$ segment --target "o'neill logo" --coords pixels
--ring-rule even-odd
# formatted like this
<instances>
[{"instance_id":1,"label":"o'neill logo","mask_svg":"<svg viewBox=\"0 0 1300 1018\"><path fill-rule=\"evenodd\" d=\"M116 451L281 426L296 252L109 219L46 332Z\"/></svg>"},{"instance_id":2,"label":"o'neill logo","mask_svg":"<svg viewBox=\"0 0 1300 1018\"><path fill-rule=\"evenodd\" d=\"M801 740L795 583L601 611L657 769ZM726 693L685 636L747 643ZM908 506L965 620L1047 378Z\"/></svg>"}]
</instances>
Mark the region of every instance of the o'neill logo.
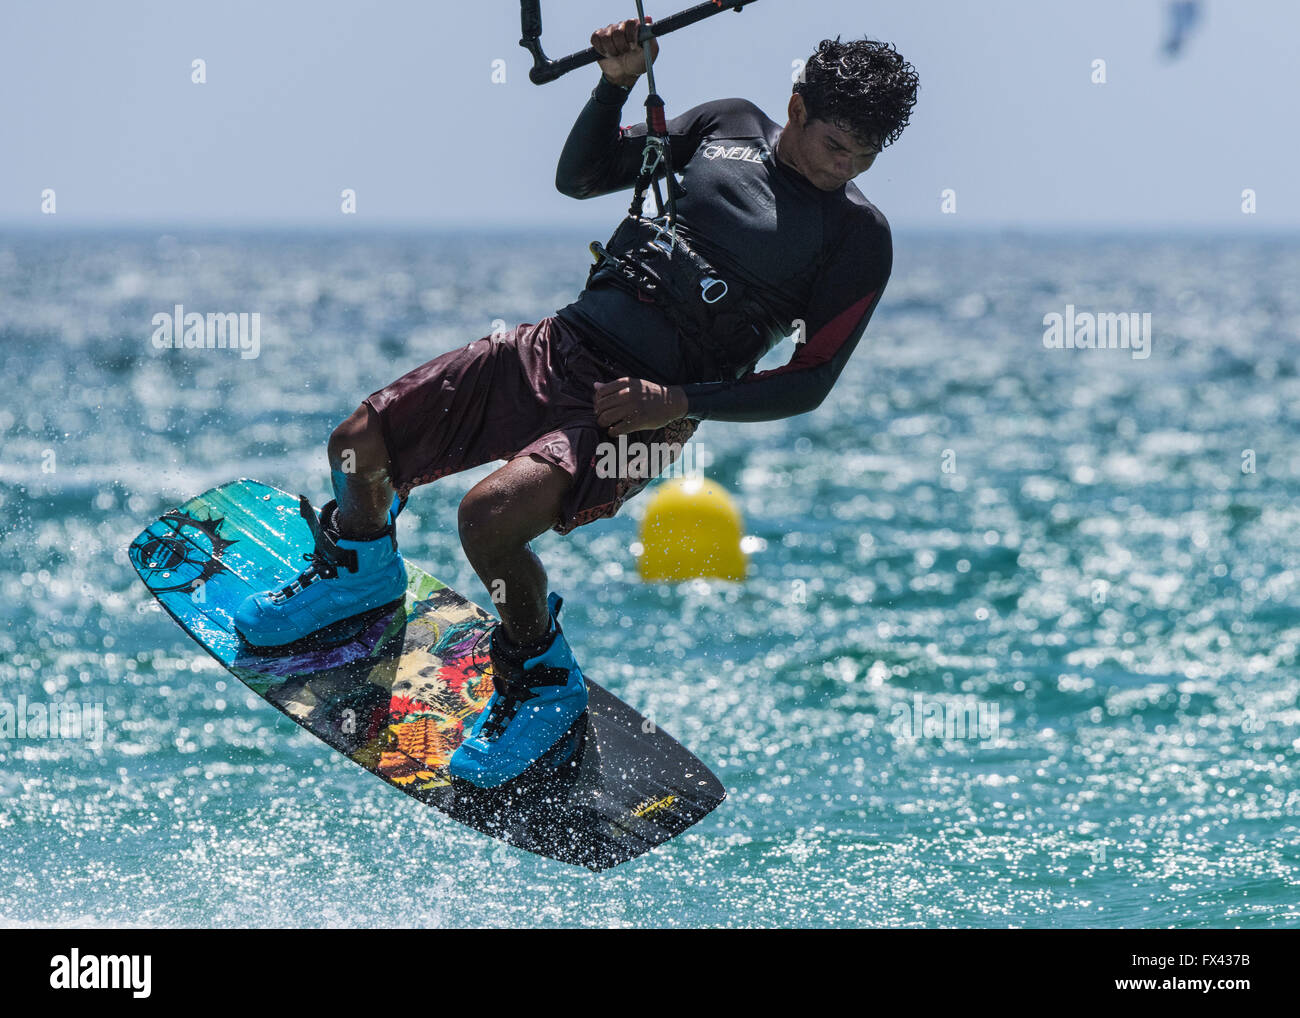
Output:
<instances>
[{"instance_id":1,"label":"o'neill logo","mask_svg":"<svg viewBox=\"0 0 1300 1018\"><path fill-rule=\"evenodd\" d=\"M68 955L57 955L52 958L50 984L53 989L130 989L134 998L148 998L151 991L151 955L82 955L75 947Z\"/></svg>"},{"instance_id":2,"label":"o'neill logo","mask_svg":"<svg viewBox=\"0 0 1300 1018\"><path fill-rule=\"evenodd\" d=\"M757 163L766 162L770 157L770 150L765 146L758 147L737 145L729 146L718 144L710 144L704 148L702 154L704 158L711 161L719 158Z\"/></svg>"}]
</instances>

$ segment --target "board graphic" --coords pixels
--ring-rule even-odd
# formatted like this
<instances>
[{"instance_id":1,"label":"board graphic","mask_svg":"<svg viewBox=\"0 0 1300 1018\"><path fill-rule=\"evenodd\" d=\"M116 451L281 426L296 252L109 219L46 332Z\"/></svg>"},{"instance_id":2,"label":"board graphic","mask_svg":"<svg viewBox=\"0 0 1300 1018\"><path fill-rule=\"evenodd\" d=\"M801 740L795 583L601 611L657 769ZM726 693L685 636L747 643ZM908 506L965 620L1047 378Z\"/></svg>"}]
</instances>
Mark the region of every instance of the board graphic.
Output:
<instances>
[{"instance_id":1,"label":"board graphic","mask_svg":"<svg viewBox=\"0 0 1300 1018\"><path fill-rule=\"evenodd\" d=\"M294 495L246 478L213 489L164 514L137 536L128 549L133 566L160 604L196 642L253 691L331 747L396 788L468 826L530 852L600 871L640 855L697 823L725 798L725 788L701 761L632 708L589 679L590 707L555 747L516 780L495 789L482 789L448 775L447 762L493 693L486 635L493 617L409 561L406 606L363 626L341 645L278 657L252 654L231 626L232 613L247 594L287 584L300 572L313 542Z\"/></svg>"}]
</instances>

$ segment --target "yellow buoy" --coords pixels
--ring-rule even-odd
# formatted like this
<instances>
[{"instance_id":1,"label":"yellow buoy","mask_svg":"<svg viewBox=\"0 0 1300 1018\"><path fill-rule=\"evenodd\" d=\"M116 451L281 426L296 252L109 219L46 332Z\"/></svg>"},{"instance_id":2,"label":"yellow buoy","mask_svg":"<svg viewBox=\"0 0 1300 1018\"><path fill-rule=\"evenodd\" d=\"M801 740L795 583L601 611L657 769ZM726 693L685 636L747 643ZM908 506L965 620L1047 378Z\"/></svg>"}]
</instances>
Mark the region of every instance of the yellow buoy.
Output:
<instances>
[{"instance_id":1,"label":"yellow buoy","mask_svg":"<svg viewBox=\"0 0 1300 1018\"><path fill-rule=\"evenodd\" d=\"M674 478L660 485L650 499L640 529L639 569L642 579L649 582L679 581L703 577L740 581L746 576L747 558L742 548L743 521L732 497L717 483L701 478Z\"/></svg>"}]
</instances>

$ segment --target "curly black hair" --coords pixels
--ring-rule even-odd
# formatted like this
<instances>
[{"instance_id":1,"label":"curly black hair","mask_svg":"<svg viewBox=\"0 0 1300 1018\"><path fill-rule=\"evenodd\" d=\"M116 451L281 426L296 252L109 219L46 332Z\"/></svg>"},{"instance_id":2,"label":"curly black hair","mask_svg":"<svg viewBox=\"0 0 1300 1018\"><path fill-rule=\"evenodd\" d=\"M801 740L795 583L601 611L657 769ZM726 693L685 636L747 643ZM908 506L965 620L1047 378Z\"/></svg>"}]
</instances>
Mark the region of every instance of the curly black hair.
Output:
<instances>
[{"instance_id":1,"label":"curly black hair","mask_svg":"<svg viewBox=\"0 0 1300 1018\"><path fill-rule=\"evenodd\" d=\"M794 85L793 92L802 96L809 118L834 124L864 141L884 147L896 141L907 125L916 100L919 78L914 67L903 58L891 44L869 39L841 42L838 35L835 40L824 39L806 63L802 79Z\"/></svg>"}]
</instances>

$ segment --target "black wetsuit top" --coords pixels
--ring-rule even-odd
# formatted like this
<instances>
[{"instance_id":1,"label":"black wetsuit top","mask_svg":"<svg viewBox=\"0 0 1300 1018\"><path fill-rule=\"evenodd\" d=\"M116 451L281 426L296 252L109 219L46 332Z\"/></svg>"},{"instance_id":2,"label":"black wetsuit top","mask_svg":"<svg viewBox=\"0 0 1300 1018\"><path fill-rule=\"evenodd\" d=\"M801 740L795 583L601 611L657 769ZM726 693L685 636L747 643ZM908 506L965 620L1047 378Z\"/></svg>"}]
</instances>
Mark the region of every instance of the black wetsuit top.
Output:
<instances>
[{"instance_id":1,"label":"black wetsuit top","mask_svg":"<svg viewBox=\"0 0 1300 1018\"><path fill-rule=\"evenodd\" d=\"M687 193L677 201L679 231L721 274L732 273L761 291L765 299L803 338L789 364L755 374L753 367L776 343L756 334L752 358L735 379L706 381L686 376L677 330L661 309L615 287L592 287L556 313L594 345L651 381L685 388L690 418L741 421L774 420L816 409L829 392L862 335L886 285L892 267L892 244L887 220L852 183L831 192L821 190L773 155L782 129L750 101L736 98L706 102L668 121L672 161ZM557 169L556 187L567 196L586 199L633 187L641 166L646 126L619 127L620 113L630 91L601 78L566 141Z\"/></svg>"}]
</instances>

